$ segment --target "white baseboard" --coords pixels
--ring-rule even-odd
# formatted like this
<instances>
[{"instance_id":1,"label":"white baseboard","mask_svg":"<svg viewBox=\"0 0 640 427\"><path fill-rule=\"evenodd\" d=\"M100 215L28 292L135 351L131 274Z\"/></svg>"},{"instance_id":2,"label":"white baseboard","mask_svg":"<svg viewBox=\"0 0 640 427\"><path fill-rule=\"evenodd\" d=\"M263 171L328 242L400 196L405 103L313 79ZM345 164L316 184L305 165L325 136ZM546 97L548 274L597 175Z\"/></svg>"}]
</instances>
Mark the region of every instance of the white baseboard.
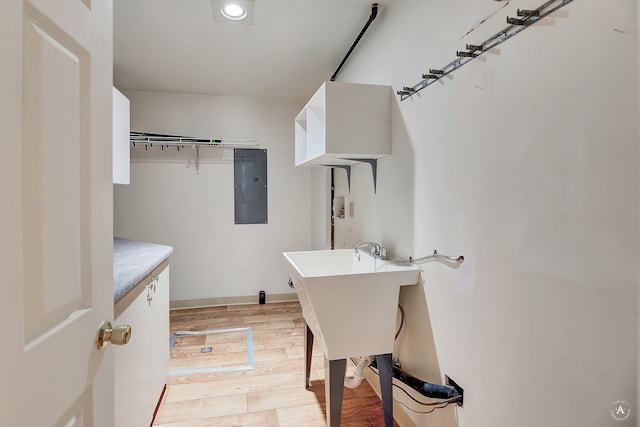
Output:
<instances>
[{"instance_id":1,"label":"white baseboard","mask_svg":"<svg viewBox=\"0 0 640 427\"><path fill-rule=\"evenodd\" d=\"M170 309L181 309L228 305L253 304L258 304L258 295L253 295L251 296L220 297L182 300L174 300L170 301ZM286 294L267 294L266 299L266 303L297 301L297 293L288 293Z\"/></svg>"}]
</instances>

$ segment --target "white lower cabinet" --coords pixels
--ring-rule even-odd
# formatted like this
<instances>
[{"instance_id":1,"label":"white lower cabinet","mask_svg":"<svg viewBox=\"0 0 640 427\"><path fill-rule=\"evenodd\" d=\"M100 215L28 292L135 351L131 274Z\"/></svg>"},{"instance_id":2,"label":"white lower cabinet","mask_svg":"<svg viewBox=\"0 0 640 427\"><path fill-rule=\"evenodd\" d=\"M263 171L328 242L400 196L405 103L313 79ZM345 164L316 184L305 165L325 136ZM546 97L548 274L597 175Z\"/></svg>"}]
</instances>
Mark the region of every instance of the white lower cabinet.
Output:
<instances>
[{"instance_id":1,"label":"white lower cabinet","mask_svg":"<svg viewBox=\"0 0 640 427\"><path fill-rule=\"evenodd\" d=\"M169 266L165 260L149 277L138 284L121 300L115 306L115 325L130 325L132 329L130 341L126 346L114 346L115 423L116 427L145 427L151 424L154 412L161 396L168 376L170 352L169 344Z\"/></svg>"}]
</instances>

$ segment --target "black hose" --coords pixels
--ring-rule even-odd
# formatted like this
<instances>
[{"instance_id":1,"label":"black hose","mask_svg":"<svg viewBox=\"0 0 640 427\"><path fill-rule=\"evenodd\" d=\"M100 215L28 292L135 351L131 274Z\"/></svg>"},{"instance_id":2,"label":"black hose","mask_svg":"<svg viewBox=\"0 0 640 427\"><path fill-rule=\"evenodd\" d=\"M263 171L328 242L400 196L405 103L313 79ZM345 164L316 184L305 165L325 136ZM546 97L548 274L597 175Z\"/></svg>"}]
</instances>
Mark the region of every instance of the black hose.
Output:
<instances>
[{"instance_id":1,"label":"black hose","mask_svg":"<svg viewBox=\"0 0 640 427\"><path fill-rule=\"evenodd\" d=\"M398 337L403 328L405 320L405 314L403 308L400 304L398 304L398 308L401 314L401 322L399 327L395 335L394 340L397 340Z\"/></svg>"},{"instance_id":2,"label":"black hose","mask_svg":"<svg viewBox=\"0 0 640 427\"><path fill-rule=\"evenodd\" d=\"M411 375L397 367L393 367L393 377L423 395L427 397L439 399L451 399L460 396L460 392L451 386L445 385L435 384L424 381ZM377 364L375 360L370 365L377 369Z\"/></svg>"}]
</instances>

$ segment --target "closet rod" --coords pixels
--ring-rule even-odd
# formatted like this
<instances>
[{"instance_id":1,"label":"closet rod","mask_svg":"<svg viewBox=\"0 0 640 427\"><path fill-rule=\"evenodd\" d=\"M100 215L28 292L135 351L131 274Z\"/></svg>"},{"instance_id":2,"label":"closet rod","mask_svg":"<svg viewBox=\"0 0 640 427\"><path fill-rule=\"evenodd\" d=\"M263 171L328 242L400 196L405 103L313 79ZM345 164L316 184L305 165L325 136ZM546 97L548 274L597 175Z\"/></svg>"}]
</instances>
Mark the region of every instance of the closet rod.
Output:
<instances>
[{"instance_id":1,"label":"closet rod","mask_svg":"<svg viewBox=\"0 0 640 427\"><path fill-rule=\"evenodd\" d=\"M237 146L248 147L256 147L260 144L254 139L229 140L225 139L220 142L211 143L213 142L203 142L186 139L177 140L173 141L156 139L130 139L130 143L135 146L136 144L145 145L151 145L155 144L159 146L178 146L182 147L195 145L200 146L205 146L214 147L218 146L225 147L233 147Z\"/></svg>"},{"instance_id":2,"label":"closet rod","mask_svg":"<svg viewBox=\"0 0 640 427\"><path fill-rule=\"evenodd\" d=\"M200 146L258 146L257 139L210 139L184 136L163 134L159 134L139 132L130 132L130 143L135 146L135 144L147 145L151 146L155 143L161 146L191 146L195 145Z\"/></svg>"}]
</instances>

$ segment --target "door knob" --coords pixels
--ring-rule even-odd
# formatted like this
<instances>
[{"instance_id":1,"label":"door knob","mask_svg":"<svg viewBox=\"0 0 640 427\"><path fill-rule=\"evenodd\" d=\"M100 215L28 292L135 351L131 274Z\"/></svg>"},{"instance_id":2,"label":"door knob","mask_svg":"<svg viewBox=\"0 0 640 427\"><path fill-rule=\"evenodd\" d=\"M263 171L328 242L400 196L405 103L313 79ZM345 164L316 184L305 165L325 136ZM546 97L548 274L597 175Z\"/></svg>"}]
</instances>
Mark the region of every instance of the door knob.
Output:
<instances>
[{"instance_id":1,"label":"door knob","mask_svg":"<svg viewBox=\"0 0 640 427\"><path fill-rule=\"evenodd\" d=\"M101 325L98 331L96 341L98 349L104 349L110 342L116 345L124 345L129 342L131 335L131 327L128 325L122 325L113 327L109 321L104 321Z\"/></svg>"}]
</instances>

